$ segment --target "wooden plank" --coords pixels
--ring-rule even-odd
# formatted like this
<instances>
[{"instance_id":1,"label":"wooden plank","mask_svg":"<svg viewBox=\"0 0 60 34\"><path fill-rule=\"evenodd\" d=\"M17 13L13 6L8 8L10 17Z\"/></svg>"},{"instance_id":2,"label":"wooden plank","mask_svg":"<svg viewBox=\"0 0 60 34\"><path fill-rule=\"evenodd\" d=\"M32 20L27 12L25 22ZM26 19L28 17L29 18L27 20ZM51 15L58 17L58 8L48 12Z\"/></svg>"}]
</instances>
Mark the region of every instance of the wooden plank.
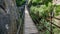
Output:
<instances>
[{"instance_id":1,"label":"wooden plank","mask_svg":"<svg viewBox=\"0 0 60 34\"><path fill-rule=\"evenodd\" d=\"M38 32L37 28L36 27L31 18L25 5L25 17L24 28L24 34L37 34Z\"/></svg>"}]
</instances>

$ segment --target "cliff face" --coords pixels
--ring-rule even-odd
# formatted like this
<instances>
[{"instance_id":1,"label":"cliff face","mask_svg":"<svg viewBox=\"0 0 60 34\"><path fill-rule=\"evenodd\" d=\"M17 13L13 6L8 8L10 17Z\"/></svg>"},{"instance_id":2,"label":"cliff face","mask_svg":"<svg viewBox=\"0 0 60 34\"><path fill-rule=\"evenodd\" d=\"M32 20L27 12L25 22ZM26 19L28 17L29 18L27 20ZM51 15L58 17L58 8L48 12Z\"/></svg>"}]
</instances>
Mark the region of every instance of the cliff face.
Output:
<instances>
[{"instance_id":1,"label":"cliff face","mask_svg":"<svg viewBox=\"0 0 60 34\"><path fill-rule=\"evenodd\" d=\"M16 34L16 31L17 31L16 20L18 17L17 17L17 6L16 6L16 3L15 0L2 0L2 1L0 0L1 2L0 5L2 4L3 8L1 8L1 6L0 6L0 24L2 24L0 27L4 26L4 28L1 28L6 30L5 28L7 28L8 29L7 32L8 32L8 34ZM4 5L2 1L4 1L5 4ZM8 25L5 24L5 23L8 23ZM5 8L3 9L3 8ZM3 15L1 16L1 15ZM3 31L5 31L3 30ZM6 12L5 11L6 11ZM8 21L9 21L9 22ZM3 24L2 23L3 23Z\"/></svg>"}]
</instances>

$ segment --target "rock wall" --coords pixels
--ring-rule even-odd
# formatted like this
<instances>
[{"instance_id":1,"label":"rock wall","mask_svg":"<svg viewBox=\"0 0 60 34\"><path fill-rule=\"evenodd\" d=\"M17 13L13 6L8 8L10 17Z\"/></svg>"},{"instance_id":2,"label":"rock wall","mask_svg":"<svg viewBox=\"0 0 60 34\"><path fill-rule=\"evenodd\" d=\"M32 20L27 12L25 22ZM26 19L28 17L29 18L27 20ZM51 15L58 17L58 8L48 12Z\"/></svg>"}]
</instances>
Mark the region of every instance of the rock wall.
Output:
<instances>
[{"instance_id":1,"label":"rock wall","mask_svg":"<svg viewBox=\"0 0 60 34\"><path fill-rule=\"evenodd\" d=\"M7 34L16 34L16 31L17 31L16 20L18 17L17 17L17 6L16 6L16 3L15 0L1 0L4 1L5 4L5 6L4 5L2 5L4 7L4 10L0 7L0 15L2 15L2 18L0 17L0 24L8 22L8 25L6 25L6 28L8 28L8 30L7 31L8 33ZM2 25L2 26L5 25L5 24ZM2 4L3 2L1 3ZM2 19L2 22L1 22ZM7 20L7 19L9 19ZM6 11L6 12L5 11ZM6 18L5 18L6 17ZM5 20L6 20L6 21ZM9 22L8 21L9 21ZM4 26L5 27L5 26ZM6 29L5 30L6 30Z\"/></svg>"}]
</instances>

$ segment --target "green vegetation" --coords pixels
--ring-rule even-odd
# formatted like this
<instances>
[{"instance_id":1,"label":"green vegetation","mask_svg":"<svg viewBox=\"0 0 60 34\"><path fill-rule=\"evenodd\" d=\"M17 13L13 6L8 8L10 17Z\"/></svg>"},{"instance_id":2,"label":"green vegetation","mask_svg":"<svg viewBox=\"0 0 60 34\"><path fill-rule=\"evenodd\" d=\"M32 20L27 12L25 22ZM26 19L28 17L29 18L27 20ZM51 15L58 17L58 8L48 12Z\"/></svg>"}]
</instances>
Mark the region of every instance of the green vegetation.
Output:
<instances>
[{"instance_id":1,"label":"green vegetation","mask_svg":"<svg viewBox=\"0 0 60 34\"><path fill-rule=\"evenodd\" d=\"M51 25L50 20L51 22L51 18L50 15L51 17L51 12L54 12L54 16L59 16L60 14L60 5L52 5L52 0L29 0L28 2L28 6L30 9L30 14L33 20L37 27L40 32L40 34L50 34L51 30L50 32L51 28ZM53 32L52 30L53 34L60 34L60 29L58 28L54 25L52 25ZM18 6L22 6L25 2L25 0L16 0L17 7ZM20 12L21 15L20 15L21 18L20 17L19 20L20 23L20 19L22 20L21 17L22 18L21 16L22 16L22 12L21 14Z\"/></svg>"},{"instance_id":2,"label":"green vegetation","mask_svg":"<svg viewBox=\"0 0 60 34\"><path fill-rule=\"evenodd\" d=\"M60 5L57 5L55 9L56 15L56 16L60 15Z\"/></svg>"},{"instance_id":3,"label":"green vegetation","mask_svg":"<svg viewBox=\"0 0 60 34\"><path fill-rule=\"evenodd\" d=\"M24 4L25 2L25 0L16 0L17 7L18 6L20 6Z\"/></svg>"},{"instance_id":4,"label":"green vegetation","mask_svg":"<svg viewBox=\"0 0 60 34\"><path fill-rule=\"evenodd\" d=\"M51 22L50 24L51 19L50 15L51 17L51 12L54 12L54 16L59 16L60 14L60 5L52 5L52 0L33 0L29 1L30 3L28 5L30 9L30 14L33 20L37 27L40 32L40 34L50 34L51 26ZM60 34L59 30L60 32L60 29L55 26L52 25L53 31L52 30L53 34Z\"/></svg>"}]
</instances>

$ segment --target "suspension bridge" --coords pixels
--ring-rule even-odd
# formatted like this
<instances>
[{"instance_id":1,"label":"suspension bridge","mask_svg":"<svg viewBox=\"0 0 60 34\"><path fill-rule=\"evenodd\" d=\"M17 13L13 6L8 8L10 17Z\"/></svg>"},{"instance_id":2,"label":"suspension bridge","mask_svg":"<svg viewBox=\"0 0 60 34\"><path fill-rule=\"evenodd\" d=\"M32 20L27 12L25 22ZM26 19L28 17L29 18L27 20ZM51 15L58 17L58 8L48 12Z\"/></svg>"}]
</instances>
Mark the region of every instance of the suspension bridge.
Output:
<instances>
[{"instance_id":1,"label":"suspension bridge","mask_svg":"<svg viewBox=\"0 0 60 34\"><path fill-rule=\"evenodd\" d=\"M37 29L30 16L26 6L25 7L25 14L24 25L24 34L37 34L38 32L38 30Z\"/></svg>"}]
</instances>

